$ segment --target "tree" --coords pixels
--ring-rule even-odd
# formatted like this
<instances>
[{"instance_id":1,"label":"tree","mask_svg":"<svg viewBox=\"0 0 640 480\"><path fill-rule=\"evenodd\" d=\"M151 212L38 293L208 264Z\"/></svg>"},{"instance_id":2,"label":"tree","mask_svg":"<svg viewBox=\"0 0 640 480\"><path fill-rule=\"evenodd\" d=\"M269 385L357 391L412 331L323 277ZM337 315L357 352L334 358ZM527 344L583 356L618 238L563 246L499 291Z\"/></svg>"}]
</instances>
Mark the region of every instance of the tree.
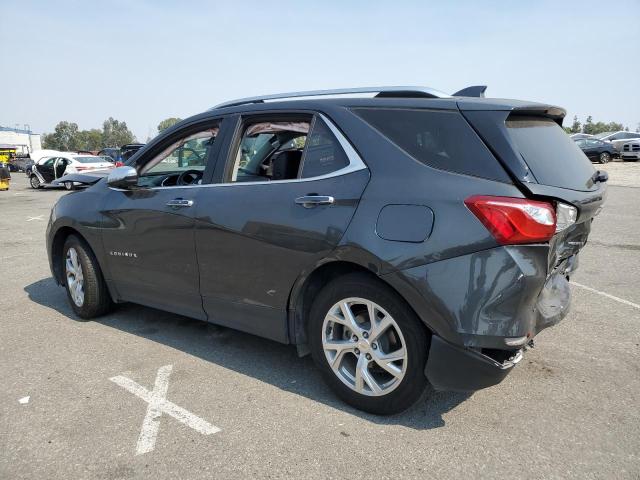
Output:
<instances>
[{"instance_id":1,"label":"tree","mask_svg":"<svg viewBox=\"0 0 640 480\"><path fill-rule=\"evenodd\" d=\"M111 117L103 122L102 141L102 145L106 147L120 146L135 141L135 137L129 129L124 121L121 122Z\"/></svg>"},{"instance_id":2,"label":"tree","mask_svg":"<svg viewBox=\"0 0 640 480\"><path fill-rule=\"evenodd\" d=\"M573 123L571 127L565 127L565 131L570 134L576 133L580 133L582 130L582 126L578 119L577 114L575 117L574 115Z\"/></svg>"},{"instance_id":3,"label":"tree","mask_svg":"<svg viewBox=\"0 0 640 480\"><path fill-rule=\"evenodd\" d=\"M51 149L65 151L70 151L78 149L78 124L66 121L61 121L56 126L53 133L45 135L43 142L43 147L47 149Z\"/></svg>"},{"instance_id":4,"label":"tree","mask_svg":"<svg viewBox=\"0 0 640 480\"><path fill-rule=\"evenodd\" d=\"M182 120L183 119L175 117L171 117L166 119L165 119L160 122L157 127L158 133L160 133L168 128L169 128Z\"/></svg>"},{"instance_id":5,"label":"tree","mask_svg":"<svg viewBox=\"0 0 640 480\"><path fill-rule=\"evenodd\" d=\"M588 116L583 127L583 133L589 134L593 134L593 125L592 116Z\"/></svg>"},{"instance_id":6,"label":"tree","mask_svg":"<svg viewBox=\"0 0 640 480\"><path fill-rule=\"evenodd\" d=\"M90 130L85 130L78 132L78 142L77 142L79 149L84 150L95 151L103 149L103 135L101 130L97 129L92 129Z\"/></svg>"}]
</instances>

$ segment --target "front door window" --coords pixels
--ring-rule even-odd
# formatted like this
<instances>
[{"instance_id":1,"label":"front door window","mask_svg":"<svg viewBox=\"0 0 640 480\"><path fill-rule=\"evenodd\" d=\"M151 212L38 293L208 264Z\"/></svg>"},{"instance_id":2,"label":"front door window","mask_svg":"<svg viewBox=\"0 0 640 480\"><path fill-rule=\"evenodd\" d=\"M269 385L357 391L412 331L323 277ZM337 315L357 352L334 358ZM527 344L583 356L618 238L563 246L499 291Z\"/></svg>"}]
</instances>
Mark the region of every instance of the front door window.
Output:
<instances>
[{"instance_id":1,"label":"front door window","mask_svg":"<svg viewBox=\"0 0 640 480\"><path fill-rule=\"evenodd\" d=\"M163 187L193 185L201 184L203 176L210 154L213 145L218 135L219 129L217 124L190 134L173 142L156 155L142 167L139 179L139 185L149 187Z\"/></svg>"}]
</instances>

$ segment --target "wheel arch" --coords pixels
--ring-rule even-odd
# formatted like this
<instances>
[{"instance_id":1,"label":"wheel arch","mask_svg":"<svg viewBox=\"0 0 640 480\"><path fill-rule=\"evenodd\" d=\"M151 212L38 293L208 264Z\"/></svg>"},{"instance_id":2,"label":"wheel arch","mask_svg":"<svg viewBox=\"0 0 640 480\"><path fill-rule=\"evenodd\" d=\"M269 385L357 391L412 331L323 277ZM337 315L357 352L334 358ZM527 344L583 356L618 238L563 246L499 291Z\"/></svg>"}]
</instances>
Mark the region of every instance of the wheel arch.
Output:
<instances>
[{"instance_id":1,"label":"wheel arch","mask_svg":"<svg viewBox=\"0 0 640 480\"><path fill-rule=\"evenodd\" d=\"M62 226L54 234L51 244L51 250L52 268L55 281L60 285L64 285L64 277L62 269L62 262L63 248L67 238L71 235L74 235L81 239L95 255L95 253L88 242L78 230L70 226Z\"/></svg>"},{"instance_id":2,"label":"wheel arch","mask_svg":"<svg viewBox=\"0 0 640 480\"><path fill-rule=\"evenodd\" d=\"M343 275L354 273L361 273L368 276L372 279L385 285L397 294L407 305L420 320L420 317L413 307L399 291L373 271L357 263L346 260L336 260L320 264L307 275L302 275L291 290L288 306L288 330L290 342L297 345L300 356L309 354L307 332L309 315L313 301L318 292L328 283ZM427 330L432 332L428 325L421 321Z\"/></svg>"}]
</instances>

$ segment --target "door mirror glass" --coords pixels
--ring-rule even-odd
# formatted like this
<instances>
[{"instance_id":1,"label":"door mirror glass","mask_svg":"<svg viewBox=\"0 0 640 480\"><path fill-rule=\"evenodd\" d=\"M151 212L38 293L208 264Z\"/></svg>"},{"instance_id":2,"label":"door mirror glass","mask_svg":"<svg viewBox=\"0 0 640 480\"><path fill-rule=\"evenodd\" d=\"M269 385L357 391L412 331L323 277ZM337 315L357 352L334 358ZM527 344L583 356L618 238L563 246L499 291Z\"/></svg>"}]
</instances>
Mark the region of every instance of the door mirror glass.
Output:
<instances>
[{"instance_id":1,"label":"door mirror glass","mask_svg":"<svg viewBox=\"0 0 640 480\"><path fill-rule=\"evenodd\" d=\"M111 187L115 188L126 189L131 187L137 185L138 179L137 169L129 166L121 166L113 169L109 174L107 180L107 184Z\"/></svg>"}]
</instances>

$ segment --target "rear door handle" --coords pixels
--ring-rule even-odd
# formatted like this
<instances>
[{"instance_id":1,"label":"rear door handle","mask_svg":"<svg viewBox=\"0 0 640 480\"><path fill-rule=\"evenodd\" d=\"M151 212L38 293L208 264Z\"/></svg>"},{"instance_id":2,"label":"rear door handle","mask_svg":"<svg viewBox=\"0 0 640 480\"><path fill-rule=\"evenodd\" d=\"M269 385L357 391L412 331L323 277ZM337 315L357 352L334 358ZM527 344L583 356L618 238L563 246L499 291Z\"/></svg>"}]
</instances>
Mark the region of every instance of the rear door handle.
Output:
<instances>
[{"instance_id":1,"label":"rear door handle","mask_svg":"<svg viewBox=\"0 0 640 480\"><path fill-rule=\"evenodd\" d=\"M183 199L177 198L179 199L174 199L167 202L166 205L170 207L177 208L190 207L194 204L193 200L189 200Z\"/></svg>"},{"instance_id":2,"label":"rear door handle","mask_svg":"<svg viewBox=\"0 0 640 480\"><path fill-rule=\"evenodd\" d=\"M311 208L315 207L319 205L328 205L333 204L335 200L333 196L317 195L306 195L295 199L295 204L301 205L305 208Z\"/></svg>"}]
</instances>

